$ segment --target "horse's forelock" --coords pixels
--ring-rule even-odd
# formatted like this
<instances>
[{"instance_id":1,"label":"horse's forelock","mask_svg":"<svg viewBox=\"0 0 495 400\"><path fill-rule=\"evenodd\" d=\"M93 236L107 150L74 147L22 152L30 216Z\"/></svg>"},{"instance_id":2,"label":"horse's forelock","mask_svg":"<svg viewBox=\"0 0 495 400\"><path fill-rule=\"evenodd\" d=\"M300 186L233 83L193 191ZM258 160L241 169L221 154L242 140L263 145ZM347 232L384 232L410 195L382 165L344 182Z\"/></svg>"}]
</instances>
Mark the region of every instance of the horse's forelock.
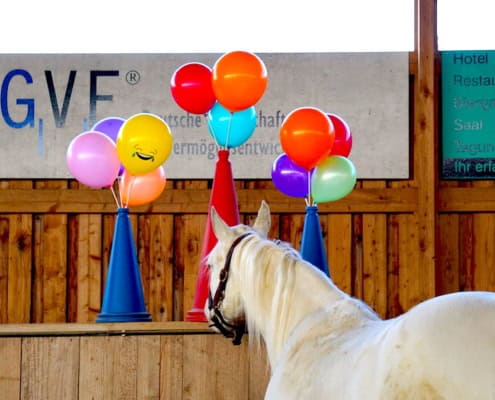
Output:
<instances>
[{"instance_id":1,"label":"horse's forelock","mask_svg":"<svg viewBox=\"0 0 495 400\"><path fill-rule=\"evenodd\" d=\"M228 251L231 246L234 239L228 243L224 243L218 240L215 246L214 246L206 257L206 262L212 267L223 267L226 257ZM249 231L254 231L249 227L245 225L238 225L231 228L236 235L232 237L237 237Z\"/></svg>"}]
</instances>

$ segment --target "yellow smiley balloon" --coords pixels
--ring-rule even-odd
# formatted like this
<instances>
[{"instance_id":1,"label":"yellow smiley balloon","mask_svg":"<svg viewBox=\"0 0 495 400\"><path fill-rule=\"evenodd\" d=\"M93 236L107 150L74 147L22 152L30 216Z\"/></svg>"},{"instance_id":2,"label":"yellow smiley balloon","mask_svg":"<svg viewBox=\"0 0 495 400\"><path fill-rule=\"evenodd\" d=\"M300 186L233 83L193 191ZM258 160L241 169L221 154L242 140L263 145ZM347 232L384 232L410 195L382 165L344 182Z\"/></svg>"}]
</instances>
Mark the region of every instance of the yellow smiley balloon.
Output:
<instances>
[{"instance_id":1,"label":"yellow smiley balloon","mask_svg":"<svg viewBox=\"0 0 495 400\"><path fill-rule=\"evenodd\" d=\"M163 164L170 154L172 149L173 139L169 127L165 121L155 115L147 113L141 113L133 116L126 120L122 125L117 136L116 142L117 154L122 164L126 170L135 175L144 174L154 170Z\"/></svg>"}]
</instances>

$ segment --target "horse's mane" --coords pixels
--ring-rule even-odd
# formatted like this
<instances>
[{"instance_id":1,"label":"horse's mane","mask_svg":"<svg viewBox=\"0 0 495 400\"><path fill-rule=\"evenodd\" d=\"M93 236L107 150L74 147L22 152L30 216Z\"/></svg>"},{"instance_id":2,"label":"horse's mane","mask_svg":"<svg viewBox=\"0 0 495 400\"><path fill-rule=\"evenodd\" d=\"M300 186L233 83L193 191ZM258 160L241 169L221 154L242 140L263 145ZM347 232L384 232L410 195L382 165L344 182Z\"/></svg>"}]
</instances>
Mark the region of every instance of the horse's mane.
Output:
<instances>
[{"instance_id":1,"label":"horse's mane","mask_svg":"<svg viewBox=\"0 0 495 400\"><path fill-rule=\"evenodd\" d=\"M273 362L270 352L274 355L279 354L288 339L293 340L308 329L314 329L318 326L326 332L331 329L341 329L356 326L366 319L380 319L372 309L361 301L352 297L339 289L328 276L316 267L303 259L300 253L287 242L271 240L249 227L241 224L234 229L238 236L250 230L252 234L243 239L236 247L231 260L231 278L235 283L244 311L249 337L249 342L260 349L262 335L265 342L269 336L270 343L265 343L270 346L269 359Z\"/></svg>"},{"instance_id":2,"label":"horse's mane","mask_svg":"<svg viewBox=\"0 0 495 400\"><path fill-rule=\"evenodd\" d=\"M233 265L237 266L236 270L239 275L239 286L244 304L247 325L250 341L259 344L261 335L258 324L261 322L265 327L271 331L271 335L276 341L275 347L281 347L287 335L288 323L291 311L291 302L296 282L296 274L301 273L300 269L307 269L309 273L319 277L316 281L321 280L321 287L327 287L332 283L315 267L303 260L301 256L289 243L277 240L273 241L255 232L242 241L232 260Z\"/></svg>"}]
</instances>

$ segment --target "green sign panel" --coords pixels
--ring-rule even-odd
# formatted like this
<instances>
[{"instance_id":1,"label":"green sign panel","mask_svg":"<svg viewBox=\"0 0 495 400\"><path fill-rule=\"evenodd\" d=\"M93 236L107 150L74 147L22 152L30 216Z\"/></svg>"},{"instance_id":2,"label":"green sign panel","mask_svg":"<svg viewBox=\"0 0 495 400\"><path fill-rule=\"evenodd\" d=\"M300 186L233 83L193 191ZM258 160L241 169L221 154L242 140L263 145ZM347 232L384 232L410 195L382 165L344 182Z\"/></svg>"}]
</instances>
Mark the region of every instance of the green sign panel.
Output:
<instances>
[{"instance_id":1,"label":"green sign panel","mask_svg":"<svg viewBox=\"0 0 495 400\"><path fill-rule=\"evenodd\" d=\"M495 179L495 51L447 51L441 53L442 117L442 179Z\"/></svg>"}]
</instances>

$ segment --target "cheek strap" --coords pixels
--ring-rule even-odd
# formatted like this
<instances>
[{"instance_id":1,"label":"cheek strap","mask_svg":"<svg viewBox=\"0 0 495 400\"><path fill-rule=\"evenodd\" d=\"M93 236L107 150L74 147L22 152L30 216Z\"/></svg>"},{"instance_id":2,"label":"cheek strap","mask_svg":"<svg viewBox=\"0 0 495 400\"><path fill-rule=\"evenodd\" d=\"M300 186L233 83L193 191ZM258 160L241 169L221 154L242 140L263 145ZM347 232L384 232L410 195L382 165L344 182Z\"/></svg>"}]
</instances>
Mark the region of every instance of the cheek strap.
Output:
<instances>
[{"instance_id":1,"label":"cheek strap","mask_svg":"<svg viewBox=\"0 0 495 400\"><path fill-rule=\"evenodd\" d=\"M224 266L220 273L218 286L213 297L210 290L208 297L208 308L210 312L213 311L213 315L210 316L211 323L209 327L216 327L226 338L233 338L233 344L238 345L241 343L242 337L246 330L244 321L238 324L231 324L226 321L220 309L224 297L230 270L232 256L235 248L243 239L252 234L252 232L246 232L234 240L227 254Z\"/></svg>"}]
</instances>

